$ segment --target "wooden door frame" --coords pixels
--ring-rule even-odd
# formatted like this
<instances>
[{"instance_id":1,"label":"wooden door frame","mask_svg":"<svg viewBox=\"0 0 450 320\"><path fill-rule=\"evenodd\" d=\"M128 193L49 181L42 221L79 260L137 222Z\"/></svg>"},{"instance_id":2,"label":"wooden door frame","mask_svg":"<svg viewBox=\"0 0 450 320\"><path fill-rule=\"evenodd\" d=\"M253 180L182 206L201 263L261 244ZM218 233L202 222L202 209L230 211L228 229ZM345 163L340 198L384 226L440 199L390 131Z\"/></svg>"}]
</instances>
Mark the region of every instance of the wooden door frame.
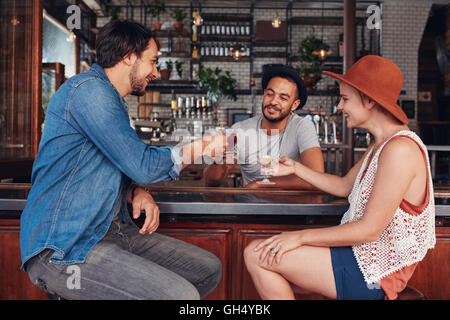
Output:
<instances>
[{"instance_id":1,"label":"wooden door frame","mask_svg":"<svg viewBox=\"0 0 450 320\"><path fill-rule=\"evenodd\" d=\"M31 140L33 157L36 157L41 136L42 111L41 113L42 105L42 54L43 32L43 0L35 0L33 3L33 32L32 36L33 42L31 50L32 50L32 85L31 122Z\"/></svg>"}]
</instances>

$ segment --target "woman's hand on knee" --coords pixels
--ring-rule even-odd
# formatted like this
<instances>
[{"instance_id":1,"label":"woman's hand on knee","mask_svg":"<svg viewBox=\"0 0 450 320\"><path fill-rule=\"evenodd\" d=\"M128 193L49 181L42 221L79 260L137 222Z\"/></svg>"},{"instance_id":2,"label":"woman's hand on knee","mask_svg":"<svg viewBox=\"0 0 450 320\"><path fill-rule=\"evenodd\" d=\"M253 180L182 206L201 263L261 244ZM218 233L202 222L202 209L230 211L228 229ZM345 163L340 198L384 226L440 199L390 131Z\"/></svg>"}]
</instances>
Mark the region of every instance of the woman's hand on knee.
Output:
<instances>
[{"instance_id":1,"label":"woman's hand on knee","mask_svg":"<svg viewBox=\"0 0 450 320\"><path fill-rule=\"evenodd\" d=\"M272 266L274 263L279 265L284 254L301 246L302 244L302 230L299 231L283 232L277 235L271 237L265 240L260 242L254 249L255 253L256 252L260 251L259 259L259 263L262 264L266 263L268 266Z\"/></svg>"}]
</instances>

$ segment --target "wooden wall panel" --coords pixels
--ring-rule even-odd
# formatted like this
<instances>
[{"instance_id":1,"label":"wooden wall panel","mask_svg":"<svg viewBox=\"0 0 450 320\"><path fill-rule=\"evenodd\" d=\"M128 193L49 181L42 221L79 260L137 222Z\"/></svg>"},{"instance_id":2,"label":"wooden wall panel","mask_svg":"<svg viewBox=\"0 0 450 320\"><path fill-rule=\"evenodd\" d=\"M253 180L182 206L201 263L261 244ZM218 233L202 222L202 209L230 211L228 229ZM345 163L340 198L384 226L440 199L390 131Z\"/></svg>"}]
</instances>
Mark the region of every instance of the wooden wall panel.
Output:
<instances>
[{"instance_id":1,"label":"wooden wall panel","mask_svg":"<svg viewBox=\"0 0 450 320\"><path fill-rule=\"evenodd\" d=\"M0 220L0 300L14 300L18 299L23 300L38 300L47 299L47 294L33 284L24 270L20 270L21 261L20 254L20 243L19 239L20 225L20 220Z\"/></svg>"},{"instance_id":2,"label":"wooden wall panel","mask_svg":"<svg viewBox=\"0 0 450 320\"><path fill-rule=\"evenodd\" d=\"M423 293L427 299L450 300L450 228L440 227L436 227L436 244L434 249L430 250L422 261L418 265L408 285L409 285L417 289Z\"/></svg>"}]
</instances>

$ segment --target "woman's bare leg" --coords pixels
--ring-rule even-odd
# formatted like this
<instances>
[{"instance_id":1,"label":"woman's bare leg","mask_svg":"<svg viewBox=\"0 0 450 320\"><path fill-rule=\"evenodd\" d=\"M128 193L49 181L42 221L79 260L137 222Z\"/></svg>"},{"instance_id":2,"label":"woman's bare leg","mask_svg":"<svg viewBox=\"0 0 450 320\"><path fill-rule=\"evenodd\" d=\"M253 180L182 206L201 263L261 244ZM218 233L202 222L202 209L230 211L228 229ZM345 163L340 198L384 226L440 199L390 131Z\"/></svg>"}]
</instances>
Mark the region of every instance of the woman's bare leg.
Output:
<instances>
[{"instance_id":1,"label":"woman's bare leg","mask_svg":"<svg viewBox=\"0 0 450 320\"><path fill-rule=\"evenodd\" d=\"M332 299L336 299L337 296L334 277L331 260L330 249L325 247L303 246L284 254L279 265L274 264L270 267L266 263L260 264L258 260L260 252L255 252L254 248L261 240L256 240L249 244L244 252L244 256L247 268L252 278L258 292L263 299L269 299L273 300L278 299L287 300L295 298L291 283L298 287L311 292L318 293Z\"/></svg>"}]
</instances>

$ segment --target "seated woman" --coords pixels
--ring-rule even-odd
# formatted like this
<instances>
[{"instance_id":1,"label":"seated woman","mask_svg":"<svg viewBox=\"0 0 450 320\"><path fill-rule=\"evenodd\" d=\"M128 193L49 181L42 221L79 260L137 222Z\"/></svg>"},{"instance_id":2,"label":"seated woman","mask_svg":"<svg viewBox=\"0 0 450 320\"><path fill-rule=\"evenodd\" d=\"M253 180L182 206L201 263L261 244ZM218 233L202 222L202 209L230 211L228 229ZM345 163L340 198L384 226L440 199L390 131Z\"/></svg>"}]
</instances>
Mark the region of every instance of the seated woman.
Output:
<instances>
[{"instance_id":1,"label":"seated woman","mask_svg":"<svg viewBox=\"0 0 450 320\"><path fill-rule=\"evenodd\" d=\"M396 103L403 83L403 77L399 68L388 59L373 55L364 57L354 64L344 76L328 72L323 72L339 80L341 98L337 108L343 112L349 128L365 128L374 136L375 140L358 163L343 177L317 172L289 158L282 158L275 176L294 174L327 193L348 198L350 205L339 226L284 232L264 240L256 240L249 244L244 253L246 266L262 299L294 299L294 290L312 291L333 299L396 299L399 292L403 290L418 264L435 244L435 217L433 187L426 147L417 135L408 129L406 115Z\"/></svg>"}]
</instances>

